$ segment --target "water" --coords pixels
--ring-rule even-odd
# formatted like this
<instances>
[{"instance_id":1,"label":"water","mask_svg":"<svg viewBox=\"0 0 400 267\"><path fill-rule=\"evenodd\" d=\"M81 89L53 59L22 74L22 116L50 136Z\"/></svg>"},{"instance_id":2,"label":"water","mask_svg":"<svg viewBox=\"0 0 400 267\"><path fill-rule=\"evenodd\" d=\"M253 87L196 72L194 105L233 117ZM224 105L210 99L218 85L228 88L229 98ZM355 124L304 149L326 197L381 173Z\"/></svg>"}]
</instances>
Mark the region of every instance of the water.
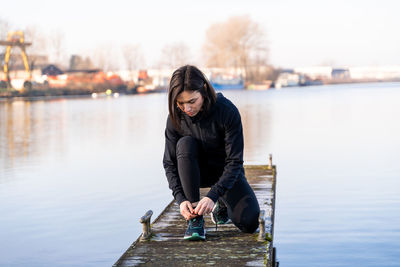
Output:
<instances>
[{"instance_id":1,"label":"water","mask_svg":"<svg viewBox=\"0 0 400 267\"><path fill-rule=\"evenodd\" d=\"M141 232L140 218L149 208L158 214L170 200L171 196L162 167L163 135L167 113L167 97L163 94L96 99L76 99L0 102L0 266L111 266ZM268 154L272 153L278 168L277 205L275 241L281 266L400 266L400 168L396 161L400 158L400 104L400 83L381 83L297 88L256 92L228 91L224 92L240 109L244 126L245 144L245 163L250 164L267 163Z\"/></svg>"}]
</instances>

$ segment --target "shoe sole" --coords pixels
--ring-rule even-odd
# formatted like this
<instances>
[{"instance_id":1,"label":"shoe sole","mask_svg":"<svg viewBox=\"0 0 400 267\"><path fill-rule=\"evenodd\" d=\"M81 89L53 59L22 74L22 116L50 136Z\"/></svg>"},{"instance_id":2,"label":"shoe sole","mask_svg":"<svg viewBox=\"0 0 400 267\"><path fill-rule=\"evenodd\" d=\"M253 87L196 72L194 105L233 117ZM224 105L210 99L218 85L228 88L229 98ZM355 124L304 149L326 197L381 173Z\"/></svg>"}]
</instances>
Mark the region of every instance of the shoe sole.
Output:
<instances>
[{"instance_id":1,"label":"shoe sole","mask_svg":"<svg viewBox=\"0 0 400 267\"><path fill-rule=\"evenodd\" d=\"M211 219L214 224L223 225L224 224L228 224L232 222L229 218L226 222L219 221L217 224L215 221L212 215L211 218Z\"/></svg>"},{"instance_id":2,"label":"shoe sole","mask_svg":"<svg viewBox=\"0 0 400 267\"><path fill-rule=\"evenodd\" d=\"M204 236L200 236L198 233L194 233L190 236L184 236L184 240L188 240L193 241L203 240L204 241L206 239L204 234Z\"/></svg>"}]
</instances>

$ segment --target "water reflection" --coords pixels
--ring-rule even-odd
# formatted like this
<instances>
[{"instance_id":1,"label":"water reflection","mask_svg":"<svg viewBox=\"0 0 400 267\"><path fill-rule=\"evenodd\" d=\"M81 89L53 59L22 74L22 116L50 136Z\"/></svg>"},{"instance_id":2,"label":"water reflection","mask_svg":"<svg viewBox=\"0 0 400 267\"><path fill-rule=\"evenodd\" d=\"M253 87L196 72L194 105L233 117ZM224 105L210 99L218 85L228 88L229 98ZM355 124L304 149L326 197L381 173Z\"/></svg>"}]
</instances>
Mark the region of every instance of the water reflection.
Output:
<instances>
[{"instance_id":1,"label":"water reflection","mask_svg":"<svg viewBox=\"0 0 400 267\"><path fill-rule=\"evenodd\" d=\"M266 164L268 161L268 153L272 152L270 147L272 120L273 115L269 103L267 92L249 92L245 98L241 97L235 97L235 95L230 96L235 103L237 104L241 114L243 123L243 128L245 143L245 159L248 164Z\"/></svg>"},{"instance_id":2,"label":"water reflection","mask_svg":"<svg viewBox=\"0 0 400 267\"><path fill-rule=\"evenodd\" d=\"M41 158L39 157L50 149L52 145L55 145L54 150L62 154L64 145L60 145L66 140L63 136L64 131L63 127L64 119L62 112L62 104L63 101L57 101L58 105L50 102L46 103L42 101L35 102L23 101L15 101L13 102L7 102L0 105L0 129L1 137L0 150L2 171L11 170L18 167L21 162L31 157ZM42 109L46 104L46 112Z\"/></svg>"},{"instance_id":3,"label":"water reflection","mask_svg":"<svg viewBox=\"0 0 400 267\"><path fill-rule=\"evenodd\" d=\"M166 116L166 99L164 95L150 95L111 99L76 99L26 102L22 101L0 102L0 215L0 227L5 231L0 231L0 265L13 266L74 266L78 265L91 266L109 266L119 257L141 230L137 220L146 210L152 208L156 214L167 204L171 195L168 191L161 164L163 145L163 133Z\"/></svg>"},{"instance_id":4,"label":"water reflection","mask_svg":"<svg viewBox=\"0 0 400 267\"><path fill-rule=\"evenodd\" d=\"M70 141L82 143L89 142L94 138L104 140L107 146L107 140L114 142L126 138L136 140L165 124L165 117L159 115L160 110L166 110L166 99L153 105L145 104L140 97L131 101L131 107L124 105L116 109L114 104L106 99L98 99L96 103L89 100L68 100L64 99L41 101L21 101L5 102L0 104L0 128L1 140L0 144L1 168L2 172L10 171L21 166L40 164L36 161L45 160L44 155L51 153L53 157L57 157L61 160L68 152L70 148ZM251 152L268 151L268 146L270 130L271 111L268 105L261 105L257 103L248 103L249 97L244 98L231 91L230 96L239 108L242 116L244 134L247 151ZM263 152L263 155L246 155L251 161L261 157L267 158L267 153ZM79 130L79 138L71 131ZM116 135L123 135L122 138L116 138ZM261 135L263 142L258 139ZM138 127L142 131L137 131ZM97 108L101 105L101 109Z\"/></svg>"}]
</instances>

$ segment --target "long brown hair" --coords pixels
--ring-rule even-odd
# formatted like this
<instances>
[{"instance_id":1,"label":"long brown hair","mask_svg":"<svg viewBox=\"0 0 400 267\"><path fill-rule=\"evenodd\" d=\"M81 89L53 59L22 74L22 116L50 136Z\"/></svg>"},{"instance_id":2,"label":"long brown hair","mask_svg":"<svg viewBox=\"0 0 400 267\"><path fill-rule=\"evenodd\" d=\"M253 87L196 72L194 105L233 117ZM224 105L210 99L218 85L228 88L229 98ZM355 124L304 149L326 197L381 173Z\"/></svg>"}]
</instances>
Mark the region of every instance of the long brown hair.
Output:
<instances>
[{"instance_id":1,"label":"long brown hair","mask_svg":"<svg viewBox=\"0 0 400 267\"><path fill-rule=\"evenodd\" d=\"M168 99L169 115L172 122L175 128L179 131L180 129L180 122L182 114L181 110L177 107L177 99L178 95L184 91L198 91L202 96L204 100L202 108L202 112L207 114L216 101L216 94L214 89L206 77L197 67L190 65L186 65L179 68L173 72L170 82L168 93Z\"/></svg>"}]
</instances>

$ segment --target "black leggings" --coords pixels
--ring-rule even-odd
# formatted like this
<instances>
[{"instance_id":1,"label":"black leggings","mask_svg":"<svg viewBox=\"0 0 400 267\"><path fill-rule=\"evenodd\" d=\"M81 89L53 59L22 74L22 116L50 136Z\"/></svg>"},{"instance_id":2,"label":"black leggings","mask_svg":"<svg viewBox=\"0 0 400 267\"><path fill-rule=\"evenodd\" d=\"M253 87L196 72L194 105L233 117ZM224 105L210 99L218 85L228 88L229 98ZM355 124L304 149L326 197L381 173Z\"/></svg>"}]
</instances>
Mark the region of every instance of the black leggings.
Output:
<instances>
[{"instance_id":1,"label":"black leggings","mask_svg":"<svg viewBox=\"0 0 400 267\"><path fill-rule=\"evenodd\" d=\"M206 161L199 150L197 140L189 136L186 136L179 139L176 149L178 171L179 175L186 199L192 203L200 201L200 187L209 187L217 182L223 171L223 169L211 166L207 166ZM252 233L257 229L259 223L258 220L260 210L258 202L254 192L243 175L240 175L232 188L226 191L224 195L219 198L227 205L229 219L243 232Z\"/></svg>"}]
</instances>

